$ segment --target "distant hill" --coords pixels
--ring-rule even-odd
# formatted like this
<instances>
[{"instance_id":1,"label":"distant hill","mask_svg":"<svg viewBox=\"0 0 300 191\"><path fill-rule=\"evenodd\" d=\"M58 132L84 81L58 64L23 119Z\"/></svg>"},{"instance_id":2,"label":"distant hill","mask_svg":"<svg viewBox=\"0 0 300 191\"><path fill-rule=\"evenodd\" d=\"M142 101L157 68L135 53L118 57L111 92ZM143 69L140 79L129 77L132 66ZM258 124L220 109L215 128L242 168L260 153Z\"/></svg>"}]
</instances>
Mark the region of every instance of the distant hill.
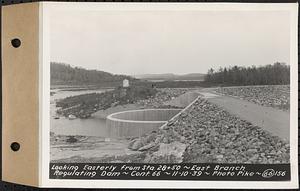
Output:
<instances>
[{"instance_id":1,"label":"distant hill","mask_svg":"<svg viewBox=\"0 0 300 191\"><path fill-rule=\"evenodd\" d=\"M102 86L100 85L109 86L114 86L121 85L123 80L126 78L132 81L136 81L137 80L132 77L124 75L115 75L107 72L95 70L89 70L82 68L77 67L73 67L67 64L52 62L51 63L50 69L51 71L51 85L97 85Z\"/></svg>"},{"instance_id":2,"label":"distant hill","mask_svg":"<svg viewBox=\"0 0 300 191\"><path fill-rule=\"evenodd\" d=\"M179 75L171 73L166 73L164 74L146 74L136 75L133 77L140 79L148 80L152 81L150 80L156 81L154 80L160 81L158 80L165 81L203 81L205 77L205 74L197 73L193 73L181 75Z\"/></svg>"}]
</instances>

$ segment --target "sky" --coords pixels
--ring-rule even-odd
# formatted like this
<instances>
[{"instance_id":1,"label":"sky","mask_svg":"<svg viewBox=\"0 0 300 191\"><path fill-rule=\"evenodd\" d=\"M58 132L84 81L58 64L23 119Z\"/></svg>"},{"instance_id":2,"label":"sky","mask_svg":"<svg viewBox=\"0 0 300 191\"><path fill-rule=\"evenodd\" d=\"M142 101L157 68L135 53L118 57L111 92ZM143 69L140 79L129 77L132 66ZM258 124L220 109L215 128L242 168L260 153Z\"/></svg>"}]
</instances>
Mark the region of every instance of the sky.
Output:
<instances>
[{"instance_id":1,"label":"sky","mask_svg":"<svg viewBox=\"0 0 300 191\"><path fill-rule=\"evenodd\" d=\"M196 73L207 73L209 68L219 69L218 67L263 65L272 64L277 61L289 64L290 46L290 25L288 12L282 11L107 11L69 10L67 11L52 11L50 19L50 53L51 61L60 62L88 69L95 69L117 74L124 74L131 75L169 73L179 74Z\"/></svg>"}]
</instances>

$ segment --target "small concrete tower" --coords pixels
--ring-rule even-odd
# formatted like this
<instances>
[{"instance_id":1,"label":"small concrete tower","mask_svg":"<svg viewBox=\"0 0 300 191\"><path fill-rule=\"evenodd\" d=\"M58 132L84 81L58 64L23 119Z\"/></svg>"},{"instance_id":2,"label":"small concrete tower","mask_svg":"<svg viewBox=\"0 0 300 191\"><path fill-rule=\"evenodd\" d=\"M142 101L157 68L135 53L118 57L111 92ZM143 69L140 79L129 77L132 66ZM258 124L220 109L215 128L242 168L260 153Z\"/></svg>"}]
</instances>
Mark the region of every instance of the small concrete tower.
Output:
<instances>
[{"instance_id":1,"label":"small concrete tower","mask_svg":"<svg viewBox=\"0 0 300 191\"><path fill-rule=\"evenodd\" d=\"M129 80L128 79L124 79L123 82L123 86L124 88L129 87Z\"/></svg>"}]
</instances>

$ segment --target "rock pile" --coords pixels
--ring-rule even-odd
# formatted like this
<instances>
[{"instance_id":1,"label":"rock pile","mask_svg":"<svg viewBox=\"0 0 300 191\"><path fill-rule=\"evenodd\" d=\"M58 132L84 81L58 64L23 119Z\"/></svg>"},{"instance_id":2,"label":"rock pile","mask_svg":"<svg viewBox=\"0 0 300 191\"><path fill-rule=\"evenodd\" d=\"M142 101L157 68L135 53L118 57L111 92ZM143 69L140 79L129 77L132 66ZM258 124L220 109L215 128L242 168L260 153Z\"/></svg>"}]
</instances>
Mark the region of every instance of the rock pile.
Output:
<instances>
[{"instance_id":1,"label":"rock pile","mask_svg":"<svg viewBox=\"0 0 300 191\"><path fill-rule=\"evenodd\" d=\"M231 87L221 88L217 89L217 92L227 95L234 96L260 105L272 107L284 110L289 110L290 106L290 86L288 85L272 85L268 86L253 86L235 87Z\"/></svg>"},{"instance_id":2,"label":"rock pile","mask_svg":"<svg viewBox=\"0 0 300 191\"><path fill-rule=\"evenodd\" d=\"M157 152L161 144L172 144L175 142L179 142L185 145L186 147L183 157L183 162L204 163L251 163L256 164L265 163L269 164L280 163L289 163L289 143L275 136L273 136L259 127L255 126L248 122L240 119L230 114L226 111L202 98L198 98L196 102L175 119L173 121L169 121L167 125L157 132L152 133L153 141L149 141L145 144L132 141L137 145L135 149L147 152L147 156L145 160L152 161L151 156L154 157L153 153ZM165 159L161 159L160 162L172 162L167 153ZM144 145L151 145L151 149L147 150Z\"/></svg>"},{"instance_id":3,"label":"rock pile","mask_svg":"<svg viewBox=\"0 0 300 191\"><path fill-rule=\"evenodd\" d=\"M86 94L68 97L63 99L56 102L56 107L58 107L57 114L67 117L71 115L75 116L77 118L88 118L94 113L99 110L103 110L120 105L133 104L137 104L145 108L176 108L176 107L164 104L164 103L177 97L185 93L191 89L183 88L182 89L172 88L158 89L143 87L130 87L132 88L122 89L118 88L112 91L105 92L101 93L96 93Z\"/></svg>"},{"instance_id":4,"label":"rock pile","mask_svg":"<svg viewBox=\"0 0 300 191\"><path fill-rule=\"evenodd\" d=\"M76 118L88 118L94 113L100 110L105 110L112 107L116 106L121 105L131 104L139 100L149 99L151 97L155 97L157 90L151 87L137 86L133 86L125 88L118 87L113 90L100 93L92 93L72 96L61 99L56 101L56 107L58 107L57 114L62 115L66 117L72 115Z\"/></svg>"},{"instance_id":5,"label":"rock pile","mask_svg":"<svg viewBox=\"0 0 300 191\"><path fill-rule=\"evenodd\" d=\"M135 138L129 143L128 148L135 151L139 151L154 150L158 150L156 149L160 146L157 145L161 142L162 135L161 135L155 131L152 131L150 134L146 135L136 138Z\"/></svg>"},{"instance_id":6,"label":"rock pile","mask_svg":"<svg viewBox=\"0 0 300 191\"><path fill-rule=\"evenodd\" d=\"M164 103L173 99L189 91L190 91L190 89L184 88L166 88L162 89L158 89L158 91L155 96L149 97L151 98L140 100L138 100L134 103L136 103L143 106L143 107L147 108L151 107L152 108L168 108L172 107L164 104Z\"/></svg>"},{"instance_id":7,"label":"rock pile","mask_svg":"<svg viewBox=\"0 0 300 191\"><path fill-rule=\"evenodd\" d=\"M154 152L150 154L147 154L144 160L145 163L179 163L183 162L183 155L185 151L186 147L186 145L177 141L174 141L174 142L167 144L163 143L159 144L159 148Z\"/></svg>"}]
</instances>

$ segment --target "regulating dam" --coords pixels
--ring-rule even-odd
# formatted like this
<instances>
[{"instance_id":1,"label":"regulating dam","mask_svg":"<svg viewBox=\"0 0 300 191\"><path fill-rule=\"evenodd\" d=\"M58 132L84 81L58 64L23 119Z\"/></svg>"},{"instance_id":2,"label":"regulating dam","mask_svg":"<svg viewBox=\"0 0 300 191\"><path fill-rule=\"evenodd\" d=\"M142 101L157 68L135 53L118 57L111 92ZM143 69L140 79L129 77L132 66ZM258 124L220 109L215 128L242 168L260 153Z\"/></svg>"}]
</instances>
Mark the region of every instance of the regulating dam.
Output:
<instances>
[{"instance_id":1,"label":"regulating dam","mask_svg":"<svg viewBox=\"0 0 300 191\"><path fill-rule=\"evenodd\" d=\"M137 137L154 130L158 130L159 127L163 125L174 116L179 113L182 109L144 109L142 110L132 110L115 113L108 116L106 120L106 125L109 137L113 138L120 137Z\"/></svg>"}]
</instances>

